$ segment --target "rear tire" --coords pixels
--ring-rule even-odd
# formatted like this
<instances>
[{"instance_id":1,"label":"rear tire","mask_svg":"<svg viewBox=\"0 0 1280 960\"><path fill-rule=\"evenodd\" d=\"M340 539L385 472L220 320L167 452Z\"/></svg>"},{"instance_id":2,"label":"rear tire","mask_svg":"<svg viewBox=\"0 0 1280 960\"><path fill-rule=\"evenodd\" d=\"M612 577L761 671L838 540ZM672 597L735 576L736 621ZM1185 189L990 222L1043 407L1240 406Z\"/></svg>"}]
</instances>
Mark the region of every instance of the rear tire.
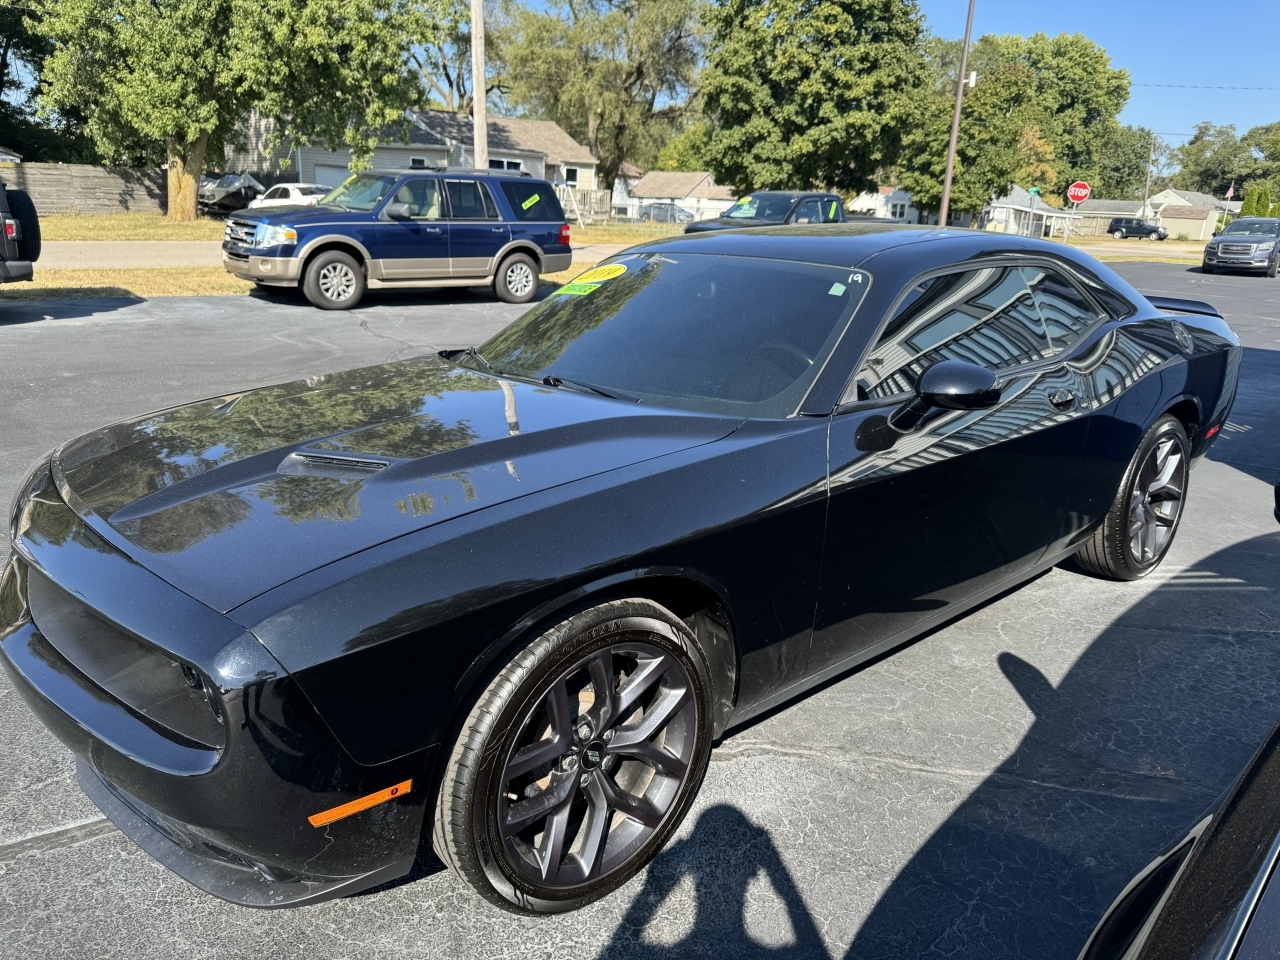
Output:
<instances>
[{"instance_id":1,"label":"rear tire","mask_svg":"<svg viewBox=\"0 0 1280 960\"><path fill-rule=\"evenodd\" d=\"M539 269L537 263L529 255L522 253L515 253L504 260L500 265L494 280L495 293L500 300L514 304L527 303L536 295L539 285Z\"/></svg>"},{"instance_id":2,"label":"rear tire","mask_svg":"<svg viewBox=\"0 0 1280 960\"><path fill-rule=\"evenodd\" d=\"M704 777L711 745L710 677L704 656L686 625L663 607L644 599L607 602L579 613L541 635L518 653L491 681L463 723L447 761L436 804L432 837L435 852L476 894L509 911L529 914L566 912L603 897L630 879L661 849L686 815Z\"/></svg>"},{"instance_id":3,"label":"rear tire","mask_svg":"<svg viewBox=\"0 0 1280 960\"><path fill-rule=\"evenodd\" d=\"M1112 233L1113 238L1117 240L1121 240L1125 238L1125 234L1122 230L1117 230Z\"/></svg>"},{"instance_id":4,"label":"rear tire","mask_svg":"<svg viewBox=\"0 0 1280 960\"><path fill-rule=\"evenodd\" d=\"M365 290L365 279L363 270L354 257L340 250L329 250L315 256L307 266L303 287L307 299L318 308L328 310L343 310L352 308L359 302Z\"/></svg>"},{"instance_id":5,"label":"rear tire","mask_svg":"<svg viewBox=\"0 0 1280 960\"><path fill-rule=\"evenodd\" d=\"M1173 542L1183 510L1189 473L1190 445L1185 428L1175 417L1166 414L1157 420L1142 439L1125 473L1114 501L1102 523L1076 553L1077 562L1096 574L1119 580L1135 580L1144 577L1157 567Z\"/></svg>"},{"instance_id":6,"label":"rear tire","mask_svg":"<svg viewBox=\"0 0 1280 960\"><path fill-rule=\"evenodd\" d=\"M16 189L5 189L10 211L20 227L22 239L17 243L20 257L33 263L40 259L42 240L39 219L34 203L25 191Z\"/></svg>"}]
</instances>

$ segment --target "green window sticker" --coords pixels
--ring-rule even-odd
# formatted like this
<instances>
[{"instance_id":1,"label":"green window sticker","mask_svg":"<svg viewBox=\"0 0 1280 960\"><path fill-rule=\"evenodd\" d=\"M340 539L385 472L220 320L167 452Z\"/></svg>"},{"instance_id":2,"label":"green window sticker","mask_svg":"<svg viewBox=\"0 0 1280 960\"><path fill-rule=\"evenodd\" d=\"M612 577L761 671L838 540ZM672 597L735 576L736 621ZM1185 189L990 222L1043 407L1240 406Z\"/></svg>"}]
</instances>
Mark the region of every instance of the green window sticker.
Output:
<instances>
[{"instance_id":1,"label":"green window sticker","mask_svg":"<svg viewBox=\"0 0 1280 960\"><path fill-rule=\"evenodd\" d=\"M847 289L845 285L838 282L834 282L828 292L830 296L841 296Z\"/></svg>"},{"instance_id":2,"label":"green window sticker","mask_svg":"<svg viewBox=\"0 0 1280 960\"><path fill-rule=\"evenodd\" d=\"M581 283L573 282L565 285L556 290L556 294L559 295L563 294L568 295L582 296L593 292L599 288L600 283Z\"/></svg>"},{"instance_id":3,"label":"green window sticker","mask_svg":"<svg viewBox=\"0 0 1280 960\"><path fill-rule=\"evenodd\" d=\"M836 219L837 201L832 201L830 206L829 215L829 219L834 220Z\"/></svg>"},{"instance_id":4,"label":"green window sticker","mask_svg":"<svg viewBox=\"0 0 1280 960\"><path fill-rule=\"evenodd\" d=\"M538 193L532 195L522 203L522 209L527 210L539 201L540 197Z\"/></svg>"}]
</instances>

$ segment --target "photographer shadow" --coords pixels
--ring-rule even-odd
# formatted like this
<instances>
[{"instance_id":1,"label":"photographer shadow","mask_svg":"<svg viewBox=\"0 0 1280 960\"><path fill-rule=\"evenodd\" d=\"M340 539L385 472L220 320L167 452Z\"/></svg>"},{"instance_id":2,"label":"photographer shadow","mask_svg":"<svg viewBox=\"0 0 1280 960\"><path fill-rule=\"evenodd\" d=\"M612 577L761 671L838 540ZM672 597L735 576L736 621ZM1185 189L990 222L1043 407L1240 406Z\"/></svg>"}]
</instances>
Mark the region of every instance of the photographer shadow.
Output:
<instances>
[{"instance_id":1,"label":"photographer shadow","mask_svg":"<svg viewBox=\"0 0 1280 960\"><path fill-rule=\"evenodd\" d=\"M740 810L720 803L702 812L690 835L671 844L650 866L643 886L600 956L600 960L669 960L698 956L733 957L737 960L787 960L828 956L814 921L768 832L750 822ZM692 915L690 925L678 919Z\"/></svg>"}]
</instances>

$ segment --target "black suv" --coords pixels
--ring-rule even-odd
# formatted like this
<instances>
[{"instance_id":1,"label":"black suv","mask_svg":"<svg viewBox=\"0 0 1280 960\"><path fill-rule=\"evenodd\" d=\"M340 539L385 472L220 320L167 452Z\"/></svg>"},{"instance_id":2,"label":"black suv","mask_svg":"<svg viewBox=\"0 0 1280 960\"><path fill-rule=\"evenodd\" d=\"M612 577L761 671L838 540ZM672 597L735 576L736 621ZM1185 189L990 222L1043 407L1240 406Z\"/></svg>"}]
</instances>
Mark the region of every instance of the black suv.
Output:
<instances>
[{"instance_id":1,"label":"black suv","mask_svg":"<svg viewBox=\"0 0 1280 960\"><path fill-rule=\"evenodd\" d=\"M7 188L0 183L0 224L2 228L0 239L0 283L33 280L33 263L39 259L41 244L40 226L36 209L30 197L25 191Z\"/></svg>"},{"instance_id":2,"label":"black suv","mask_svg":"<svg viewBox=\"0 0 1280 960\"><path fill-rule=\"evenodd\" d=\"M738 199L720 218L698 221L687 225L684 232L688 233L782 224L813 224L847 221L842 200L834 194L798 191L758 191Z\"/></svg>"},{"instance_id":3,"label":"black suv","mask_svg":"<svg viewBox=\"0 0 1280 960\"><path fill-rule=\"evenodd\" d=\"M1115 218L1110 221L1107 232L1116 239L1125 239L1131 237L1145 238L1151 240L1165 240L1168 236L1167 229L1140 218Z\"/></svg>"}]
</instances>

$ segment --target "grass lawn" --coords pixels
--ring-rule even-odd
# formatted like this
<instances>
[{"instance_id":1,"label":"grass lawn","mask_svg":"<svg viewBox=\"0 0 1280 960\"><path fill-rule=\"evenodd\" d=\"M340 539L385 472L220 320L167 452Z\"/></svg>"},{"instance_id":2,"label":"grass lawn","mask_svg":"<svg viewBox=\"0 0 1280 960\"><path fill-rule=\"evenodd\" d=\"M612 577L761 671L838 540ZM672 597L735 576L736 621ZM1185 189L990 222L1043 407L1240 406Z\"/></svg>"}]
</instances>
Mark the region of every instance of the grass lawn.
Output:
<instances>
[{"instance_id":1,"label":"grass lawn","mask_svg":"<svg viewBox=\"0 0 1280 960\"><path fill-rule=\"evenodd\" d=\"M569 282L582 273L596 266L596 263L577 262L572 264L570 268L564 271L544 275L540 277L541 284L558 287Z\"/></svg>"},{"instance_id":2,"label":"grass lawn","mask_svg":"<svg viewBox=\"0 0 1280 960\"><path fill-rule=\"evenodd\" d=\"M68 214L41 215L40 220L42 238L49 241L70 240L111 241L151 240L222 240L225 227L224 220L203 217L194 221L172 221L160 214L136 212L124 212L116 214L90 215Z\"/></svg>"},{"instance_id":3,"label":"grass lawn","mask_svg":"<svg viewBox=\"0 0 1280 960\"><path fill-rule=\"evenodd\" d=\"M582 227L570 219L572 242L576 244L634 244L655 239L677 235L683 233L683 225L675 224L631 223L595 223Z\"/></svg>"},{"instance_id":4,"label":"grass lawn","mask_svg":"<svg viewBox=\"0 0 1280 960\"><path fill-rule=\"evenodd\" d=\"M41 269L37 263L33 281L0 286L0 300L29 300L33 299L127 297L143 298L243 294L253 289L253 284L230 275L221 267L161 267L114 269Z\"/></svg>"}]
</instances>

